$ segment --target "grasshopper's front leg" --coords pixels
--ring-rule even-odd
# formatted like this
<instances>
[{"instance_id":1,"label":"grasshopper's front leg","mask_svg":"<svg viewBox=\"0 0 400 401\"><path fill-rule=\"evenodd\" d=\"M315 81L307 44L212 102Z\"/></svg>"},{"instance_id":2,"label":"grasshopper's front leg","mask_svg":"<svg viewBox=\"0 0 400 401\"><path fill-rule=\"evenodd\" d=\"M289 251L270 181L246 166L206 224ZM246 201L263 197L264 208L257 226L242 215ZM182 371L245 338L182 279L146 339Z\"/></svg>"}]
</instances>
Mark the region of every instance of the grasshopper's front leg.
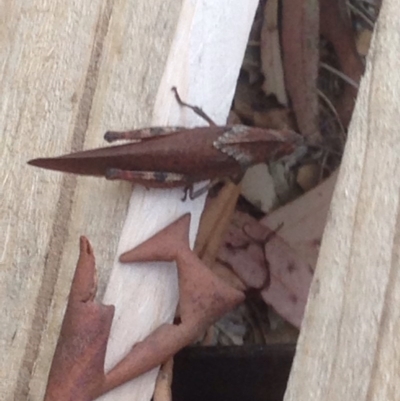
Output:
<instances>
[{"instance_id":1,"label":"grasshopper's front leg","mask_svg":"<svg viewBox=\"0 0 400 401\"><path fill-rule=\"evenodd\" d=\"M170 89L174 92L176 100L180 106L189 108L190 109L195 113L206 121L211 125L209 126L217 126L217 125L200 107L188 104L181 99L176 87L173 87Z\"/></svg>"},{"instance_id":2,"label":"grasshopper's front leg","mask_svg":"<svg viewBox=\"0 0 400 401\"><path fill-rule=\"evenodd\" d=\"M180 126L166 127L160 127L153 127L143 128L135 130L118 132L119 131L109 131L105 133L104 138L109 143L121 140L150 140L156 137L170 135L183 130L188 129ZM191 105L183 101L180 97L176 87L173 87L172 90L174 92L176 100L180 106L189 108L206 121L212 126L218 126L201 108L197 106Z\"/></svg>"},{"instance_id":3,"label":"grasshopper's front leg","mask_svg":"<svg viewBox=\"0 0 400 401\"><path fill-rule=\"evenodd\" d=\"M190 185L184 188L184 197L181 199L184 201L186 200L188 195L191 200L195 199L202 195L221 182L221 179L214 179L204 186L196 190L193 189L193 185ZM195 113L209 123L210 126L218 126L200 107L189 104L183 101L180 96L176 87L172 87L171 90L174 92L176 100L180 106L189 108Z\"/></svg>"},{"instance_id":4,"label":"grasshopper's front leg","mask_svg":"<svg viewBox=\"0 0 400 401\"><path fill-rule=\"evenodd\" d=\"M109 131L105 133L104 138L109 143L121 140L150 140L156 137L170 135L180 131L186 130L187 128L179 126L167 127L157 126L159 127L151 127L128 131ZM174 92L176 100L180 106L189 108L206 121L212 126L218 126L200 107L188 104L181 99L176 87L173 87L172 90Z\"/></svg>"}]
</instances>

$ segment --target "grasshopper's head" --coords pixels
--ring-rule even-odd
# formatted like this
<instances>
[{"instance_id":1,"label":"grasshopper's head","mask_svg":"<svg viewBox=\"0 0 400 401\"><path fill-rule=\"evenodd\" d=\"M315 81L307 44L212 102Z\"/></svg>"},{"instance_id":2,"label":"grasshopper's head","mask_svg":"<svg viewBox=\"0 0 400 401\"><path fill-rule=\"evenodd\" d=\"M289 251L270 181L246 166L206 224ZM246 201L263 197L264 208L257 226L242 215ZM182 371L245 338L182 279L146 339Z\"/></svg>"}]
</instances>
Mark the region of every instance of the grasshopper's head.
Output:
<instances>
[{"instance_id":1,"label":"grasshopper's head","mask_svg":"<svg viewBox=\"0 0 400 401\"><path fill-rule=\"evenodd\" d=\"M289 155L300 148L304 148L305 142L304 137L295 132L291 130L280 130L273 132L277 135L276 139L275 150L272 152L271 157L272 160L277 160Z\"/></svg>"}]
</instances>

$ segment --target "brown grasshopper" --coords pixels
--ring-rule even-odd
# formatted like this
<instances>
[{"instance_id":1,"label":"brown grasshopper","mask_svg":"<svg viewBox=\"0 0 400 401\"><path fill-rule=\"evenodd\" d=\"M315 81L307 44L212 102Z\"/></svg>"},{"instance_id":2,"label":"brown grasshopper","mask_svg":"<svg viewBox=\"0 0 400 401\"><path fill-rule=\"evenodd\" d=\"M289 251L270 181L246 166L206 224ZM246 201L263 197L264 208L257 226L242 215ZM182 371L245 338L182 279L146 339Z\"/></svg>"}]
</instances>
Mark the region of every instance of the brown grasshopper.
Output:
<instances>
[{"instance_id":1,"label":"brown grasshopper","mask_svg":"<svg viewBox=\"0 0 400 401\"><path fill-rule=\"evenodd\" d=\"M106 141L128 140L135 141L127 144L77 152L53 158L42 158L31 160L27 163L43 168L84 175L101 176L111 180L125 180L148 187L162 188L185 187L185 199L188 191L191 199L195 198L206 191L216 182L223 178L241 177L249 166L269 160L277 159L291 153L304 139L298 134L289 130L276 130L250 127L242 125L218 126L198 107L187 104L180 99L176 88L172 88L179 104L189 108L206 120L211 126L194 128L174 127L153 127L124 132L107 132L104 137ZM193 183L211 179L211 183L193 192Z\"/></svg>"}]
</instances>

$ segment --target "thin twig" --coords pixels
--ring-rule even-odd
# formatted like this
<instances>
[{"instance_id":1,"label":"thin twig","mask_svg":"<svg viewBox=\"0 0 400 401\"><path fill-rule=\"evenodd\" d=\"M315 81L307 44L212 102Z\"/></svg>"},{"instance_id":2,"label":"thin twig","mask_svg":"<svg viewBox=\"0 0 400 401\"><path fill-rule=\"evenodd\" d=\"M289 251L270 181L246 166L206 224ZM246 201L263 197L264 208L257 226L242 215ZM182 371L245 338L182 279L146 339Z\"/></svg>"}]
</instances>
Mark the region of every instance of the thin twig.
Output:
<instances>
[{"instance_id":1,"label":"thin twig","mask_svg":"<svg viewBox=\"0 0 400 401\"><path fill-rule=\"evenodd\" d=\"M319 97L323 100L334 115L336 118L339 126L342 133L341 137L343 146L345 142L346 132L346 131L342 123L339 115L336 109L332 103L329 99L322 91L318 89L317 92Z\"/></svg>"},{"instance_id":2,"label":"thin twig","mask_svg":"<svg viewBox=\"0 0 400 401\"><path fill-rule=\"evenodd\" d=\"M344 81L358 90L359 86L358 83L348 76L335 68L324 62L320 62L320 67L321 67L331 72L340 78Z\"/></svg>"},{"instance_id":3,"label":"thin twig","mask_svg":"<svg viewBox=\"0 0 400 401\"><path fill-rule=\"evenodd\" d=\"M355 14L362 18L370 27L372 30L374 27L374 23L369 17L369 16L364 13L364 12L348 1L347 4L350 10Z\"/></svg>"}]
</instances>

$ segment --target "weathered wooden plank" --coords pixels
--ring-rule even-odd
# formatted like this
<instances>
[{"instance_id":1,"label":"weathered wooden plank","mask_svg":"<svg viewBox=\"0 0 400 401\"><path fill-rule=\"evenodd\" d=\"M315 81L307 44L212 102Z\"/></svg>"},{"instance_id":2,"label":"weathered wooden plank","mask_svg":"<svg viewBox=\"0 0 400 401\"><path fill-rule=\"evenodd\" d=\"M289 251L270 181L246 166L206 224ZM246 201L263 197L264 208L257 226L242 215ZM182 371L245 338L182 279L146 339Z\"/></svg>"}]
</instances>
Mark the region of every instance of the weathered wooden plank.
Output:
<instances>
[{"instance_id":1,"label":"weathered wooden plank","mask_svg":"<svg viewBox=\"0 0 400 401\"><path fill-rule=\"evenodd\" d=\"M55 344L78 251L78 234L86 233L93 242L100 267L110 266L114 257L118 235L129 198L130 186L93 179L78 179L27 167L26 160L39 155L45 156L102 144L102 135L106 128L122 126L141 126L149 123L156 93L164 68L181 4L174 1L93 1L89 3L31 0L23 2L1 2L1 97L0 176L2 200L0 204L1 283L0 294L1 309L0 340L3 356L0 363L0 398L6 400L41 400ZM87 198L79 196L83 187ZM104 283L107 272L100 271Z\"/></svg>"},{"instance_id":2,"label":"weathered wooden plank","mask_svg":"<svg viewBox=\"0 0 400 401\"><path fill-rule=\"evenodd\" d=\"M400 51L400 25L398 17L399 0L385 0L382 5L370 51L365 75L362 81L343 160L333 198L316 271L310 294L285 401L320 400L328 401L357 400L386 400L397 399L400 392L400 332L399 327L400 317L399 236L400 144L398 128L398 120L400 92L400 61L398 55Z\"/></svg>"},{"instance_id":3,"label":"weathered wooden plank","mask_svg":"<svg viewBox=\"0 0 400 401\"><path fill-rule=\"evenodd\" d=\"M24 164L31 155L42 153L45 147L50 152L66 150L73 144L78 147L82 141L84 127L76 128L74 122L80 108L79 100L84 91L83 85L79 85L83 71L87 69L90 62L91 33L95 28L100 10L100 2L93 2L90 6L55 3L32 2L2 4L2 51L1 86L2 90L1 125L1 179L2 185L1 220L2 272L0 293L2 309L0 334L3 353L0 370L2 377L0 388L1 399L26 399L34 362L42 329L45 323L59 267L58 263L59 251L55 246L65 235L65 230L60 230L52 243L51 236L55 223L64 227L68 221L68 196L73 191L74 181L69 181L70 188L64 194L66 198L60 198L61 177L40 174ZM75 44L66 47L69 40ZM54 247L49 251L50 242Z\"/></svg>"}]
</instances>

